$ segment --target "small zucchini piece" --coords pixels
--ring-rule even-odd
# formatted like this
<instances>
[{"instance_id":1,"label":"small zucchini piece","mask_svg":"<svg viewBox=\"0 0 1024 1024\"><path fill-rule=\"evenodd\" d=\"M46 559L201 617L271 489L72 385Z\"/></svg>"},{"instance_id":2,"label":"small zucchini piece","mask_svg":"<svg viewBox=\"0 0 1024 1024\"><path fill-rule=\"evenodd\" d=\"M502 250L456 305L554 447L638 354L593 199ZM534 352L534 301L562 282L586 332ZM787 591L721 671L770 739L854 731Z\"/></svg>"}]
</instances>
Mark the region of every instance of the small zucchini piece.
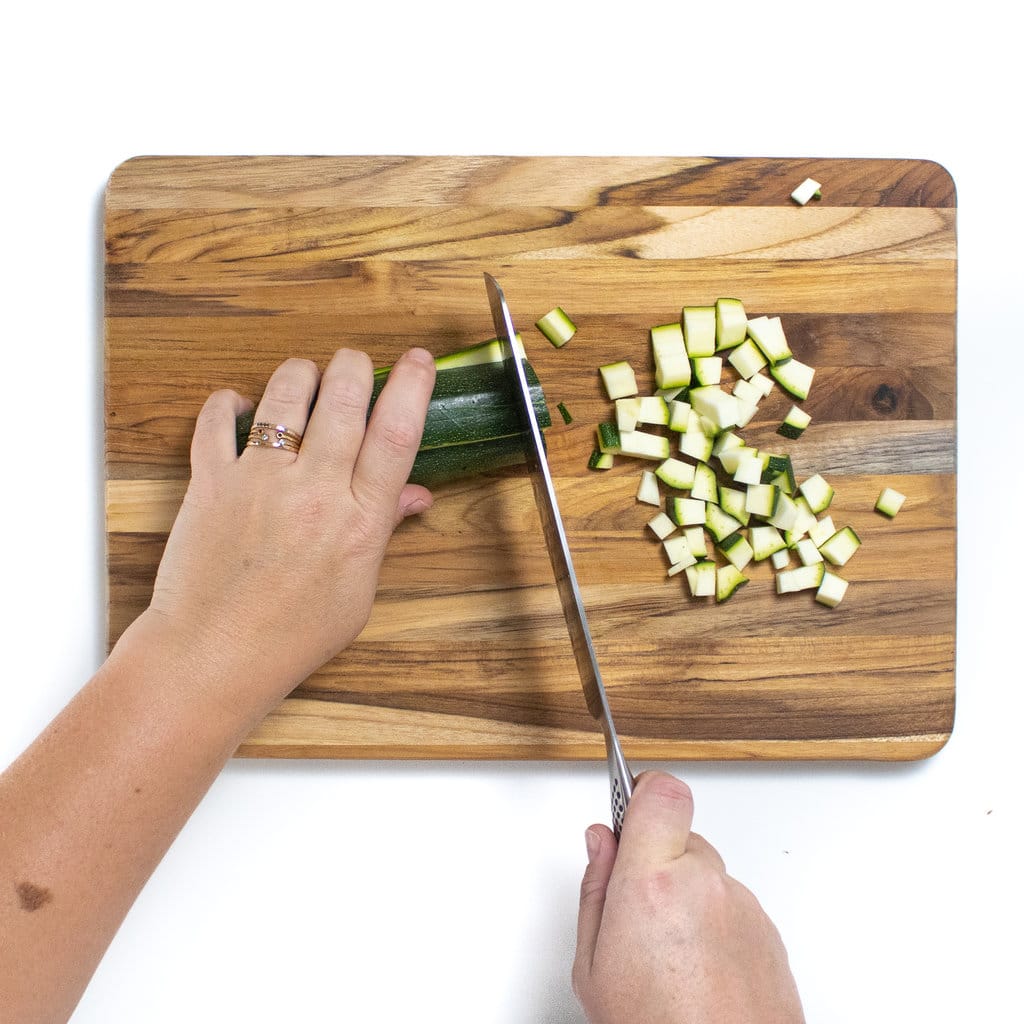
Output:
<instances>
[{"instance_id":1,"label":"small zucchini piece","mask_svg":"<svg viewBox=\"0 0 1024 1024\"><path fill-rule=\"evenodd\" d=\"M687 386L691 379L691 368L684 340L683 331L681 323L672 323L652 327L650 331L651 344L655 368L655 379L657 387L661 389Z\"/></svg>"},{"instance_id":2,"label":"small zucchini piece","mask_svg":"<svg viewBox=\"0 0 1024 1024\"><path fill-rule=\"evenodd\" d=\"M668 458L653 471L653 475L667 485L678 490L688 490L692 488L695 478L696 469L694 465L675 458Z\"/></svg>"},{"instance_id":3,"label":"small zucchini piece","mask_svg":"<svg viewBox=\"0 0 1024 1024\"><path fill-rule=\"evenodd\" d=\"M648 528L657 536L659 540L663 540L675 532L676 525L668 515L664 512L660 512L647 523Z\"/></svg>"},{"instance_id":4,"label":"small zucchini piece","mask_svg":"<svg viewBox=\"0 0 1024 1024\"><path fill-rule=\"evenodd\" d=\"M889 487L885 487L878 496L874 508L891 519L895 517L903 505L906 499L905 495Z\"/></svg>"},{"instance_id":5,"label":"small zucchini piece","mask_svg":"<svg viewBox=\"0 0 1024 1024\"><path fill-rule=\"evenodd\" d=\"M704 356L692 359L693 378L699 386L718 385L721 381L723 361L720 356Z\"/></svg>"},{"instance_id":6,"label":"small zucchini piece","mask_svg":"<svg viewBox=\"0 0 1024 1024\"><path fill-rule=\"evenodd\" d=\"M588 468L595 470L606 470L611 468L614 464L614 457L612 452L598 450L593 451L588 461Z\"/></svg>"},{"instance_id":7,"label":"small zucchini piece","mask_svg":"<svg viewBox=\"0 0 1024 1024\"><path fill-rule=\"evenodd\" d=\"M819 550L824 559L833 565L844 566L858 549L861 545L861 540L851 527L844 527L821 545Z\"/></svg>"},{"instance_id":8,"label":"small zucchini piece","mask_svg":"<svg viewBox=\"0 0 1024 1024\"><path fill-rule=\"evenodd\" d=\"M739 532L734 532L717 543L716 547L732 565L741 570L749 563L753 556L753 550L747 539Z\"/></svg>"},{"instance_id":9,"label":"small zucchini piece","mask_svg":"<svg viewBox=\"0 0 1024 1024\"><path fill-rule=\"evenodd\" d=\"M661 503L661 497L657 478L654 471L644 470L641 475L641 481L638 487L637 496L638 501L660 507Z\"/></svg>"},{"instance_id":10,"label":"small zucchini piece","mask_svg":"<svg viewBox=\"0 0 1024 1024\"><path fill-rule=\"evenodd\" d=\"M814 368L794 358L791 358L770 367L769 371L774 379L794 398L801 401L805 400L808 396L815 373Z\"/></svg>"},{"instance_id":11,"label":"small zucchini piece","mask_svg":"<svg viewBox=\"0 0 1024 1024\"><path fill-rule=\"evenodd\" d=\"M670 445L667 437L637 430L620 433L620 448L621 454L634 457L662 461L670 457Z\"/></svg>"},{"instance_id":12,"label":"small zucchini piece","mask_svg":"<svg viewBox=\"0 0 1024 1024\"><path fill-rule=\"evenodd\" d=\"M715 562L707 559L701 559L685 570L691 594L695 597L706 597L715 596L716 590L717 575Z\"/></svg>"},{"instance_id":13,"label":"small zucchini piece","mask_svg":"<svg viewBox=\"0 0 1024 1024\"><path fill-rule=\"evenodd\" d=\"M716 306L683 307L681 320L686 350L690 358L713 355L716 347Z\"/></svg>"},{"instance_id":14,"label":"small zucchini piece","mask_svg":"<svg viewBox=\"0 0 1024 1024\"><path fill-rule=\"evenodd\" d=\"M729 599L740 587L749 582L748 577L744 576L740 569L732 564L717 568L716 576L716 603L721 603Z\"/></svg>"},{"instance_id":15,"label":"small zucchini piece","mask_svg":"<svg viewBox=\"0 0 1024 1024\"><path fill-rule=\"evenodd\" d=\"M815 516L820 514L828 508L834 498L834 490L821 474L814 474L799 485L798 490L805 499L810 510Z\"/></svg>"},{"instance_id":16,"label":"small zucchini piece","mask_svg":"<svg viewBox=\"0 0 1024 1024\"><path fill-rule=\"evenodd\" d=\"M562 417L564 424L568 425L573 422L573 418L564 402L559 402L557 408Z\"/></svg>"},{"instance_id":17,"label":"small zucchini piece","mask_svg":"<svg viewBox=\"0 0 1024 1024\"><path fill-rule=\"evenodd\" d=\"M836 607L842 600L848 589L848 581L826 570L823 575L822 581L815 595L815 600L831 608Z\"/></svg>"},{"instance_id":18,"label":"small zucchini piece","mask_svg":"<svg viewBox=\"0 0 1024 1024\"><path fill-rule=\"evenodd\" d=\"M608 453L613 454L618 453L621 449L621 434L616 424L609 422L601 422L596 428L598 448L602 453Z\"/></svg>"},{"instance_id":19,"label":"small zucchini piece","mask_svg":"<svg viewBox=\"0 0 1024 1024\"><path fill-rule=\"evenodd\" d=\"M716 351L730 349L742 343L747 335L747 318L743 304L740 299L730 298L719 298L716 302Z\"/></svg>"},{"instance_id":20,"label":"small zucchini piece","mask_svg":"<svg viewBox=\"0 0 1024 1024\"><path fill-rule=\"evenodd\" d=\"M576 334L577 326L559 305L538 320L535 325L554 347L561 348Z\"/></svg>"},{"instance_id":21,"label":"small zucchini piece","mask_svg":"<svg viewBox=\"0 0 1024 1024\"><path fill-rule=\"evenodd\" d=\"M792 191L790 198L800 206L804 206L810 199L820 197L821 184L811 178L807 178Z\"/></svg>"},{"instance_id":22,"label":"small zucchini piece","mask_svg":"<svg viewBox=\"0 0 1024 1024\"><path fill-rule=\"evenodd\" d=\"M775 575L777 594L791 593L820 587L824 577L825 569L823 561L815 564L780 571Z\"/></svg>"},{"instance_id":23,"label":"small zucchini piece","mask_svg":"<svg viewBox=\"0 0 1024 1024\"><path fill-rule=\"evenodd\" d=\"M748 321L747 328L749 336L770 365L775 366L793 357L779 317L773 317L761 316Z\"/></svg>"},{"instance_id":24,"label":"small zucchini piece","mask_svg":"<svg viewBox=\"0 0 1024 1024\"><path fill-rule=\"evenodd\" d=\"M788 439L794 440L800 437L813 418L808 413L793 404L776 432Z\"/></svg>"},{"instance_id":25,"label":"small zucchini piece","mask_svg":"<svg viewBox=\"0 0 1024 1024\"><path fill-rule=\"evenodd\" d=\"M728 361L744 380L751 378L767 365L768 361L753 341L747 338L729 353Z\"/></svg>"},{"instance_id":26,"label":"small zucchini piece","mask_svg":"<svg viewBox=\"0 0 1024 1024\"><path fill-rule=\"evenodd\" d=\"M619 361L599 367L599 372L610 400L637 395L638 389L634 370L628 361Z\"/></svg>"}]
</instances>

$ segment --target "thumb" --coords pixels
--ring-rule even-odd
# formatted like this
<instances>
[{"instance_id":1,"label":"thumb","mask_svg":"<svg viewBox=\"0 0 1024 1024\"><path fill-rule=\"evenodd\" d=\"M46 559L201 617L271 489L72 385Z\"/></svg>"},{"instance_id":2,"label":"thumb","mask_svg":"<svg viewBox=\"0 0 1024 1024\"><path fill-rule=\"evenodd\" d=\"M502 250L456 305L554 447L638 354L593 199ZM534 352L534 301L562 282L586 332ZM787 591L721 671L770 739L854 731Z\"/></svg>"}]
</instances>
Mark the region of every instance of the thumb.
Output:
<instances>
[{"instance_id":1,"label":"thumb","mask_svg":"<svg viewBox=\"0 0 1024 1024\"><path fill-rule=\"evenodd\" d=\"M624 820L619 846L624 864L658 865L668 863L686 852L691 831L694 809L692 793L686 783L665 772L647 771L638 777Z\"/></svg>"},{"instance_id":2,"label":"thumb","mask_svg":"<svg viewBox=\"0 0 1024 1024\"><path fill-rule=\"evenodd\" d=\"M613 834L605 825L593 825L587 830L586 837L589 862L581 881L576 960L574 967L574 978L581 980L587 977L593 960L601 924L608 884L616 858L617 844Z\"/></svg>"}]
</instances>

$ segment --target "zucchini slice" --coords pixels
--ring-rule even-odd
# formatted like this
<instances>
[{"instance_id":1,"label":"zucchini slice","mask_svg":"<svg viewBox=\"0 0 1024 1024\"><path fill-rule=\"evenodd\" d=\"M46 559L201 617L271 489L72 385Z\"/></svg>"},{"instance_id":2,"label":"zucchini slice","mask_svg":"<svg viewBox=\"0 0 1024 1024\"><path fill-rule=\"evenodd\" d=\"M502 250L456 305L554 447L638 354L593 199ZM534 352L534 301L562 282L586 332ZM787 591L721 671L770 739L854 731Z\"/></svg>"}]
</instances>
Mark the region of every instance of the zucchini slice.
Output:
<instances>
[{"instance_id":1,"label":"zucchini slice","mask_svg":"<svg viewBox=\"0 0 1024 1024\"><path fill-rule=\"evenodd\" d=\"M716 575L716 603L721 603L729 599L738 589L749 581L735 565L731 564L717 568Z\"/></svg>"},{"instance_id":2,"label":"zucchini slice","mask_svg":"<svg viewBox=\"0 0 1024 1024\"><path fill-rule=\"evenodd\" d=\"M675 458L668 458L653 471L653 475L672 488L679 490L690 490L694 484L696 469L694 465Z\"/></svg>"},{"instance_id":3,"label":"zucchini slice","mask_svg":"<svg viewBox=\"0 0 1024 1024\"><path fill-rule=\"evenodd\" d=\"M858 549L861 545L861 540L851 527L845 527L822 544L819 548L820 554L830 563L837 566L844 566Z\"/></svg>"},{"instance_id":4,"label":"zucchini slice","mask_svg":"<svg viewBox=\"0 0 1024 1024\"><path fill-rule=\"evenodd\" d=\"M716 352L732 348L740 344L745 340L747 333L747 318L743 304L739 299L731 298L719 298L716 302Z\"/></svg>"},{"instance_id":5,"label":"zucchini slice","mask_svg":"<svg viewBox=\"0 0 1024 1024\"><path fill-rule=\"evenodd\" d=\"M637 496L637 500L640 502L660 507L661 503L661 497L657 479L653 471L643 470L641 476L641 481L638 487Z\"/></svg>"},{"instance_id":6,"label":"zucchini slice","mask_svg":"<svg viewBox=\"0 0 1024 1024\"><path fill-rule=\"evenodd\" d=\"M815 372L813 368L793 358L771 366L769 371L777 382L793 397L801 401L805 400L808 396Z\"/></svg>"},{"instance_id":7,"label":"zucchini slice","mask_svg":"<svg viewBox=\"0 0 1024 1024\"><path fill-rule=\"evenodd\" d=\"M716 595L717 569L715 561L701 559L685 570L691 593L693 597L710 597Z\"/></svg>"},{"instance_id":8,"label":"zucchini slice","mask_svg":"<svg viewBox=\"0 0 1024 1024\"><path fill-rule=\"evenodd\" d=\"M686 350L690 358L713 355L716 347L716 306L683 307L681 320Z\"/></svg>"},{"instance_id":9,"label":"zucchini slice","mask_svg":"<svg viewBox=\"0 0 1024 1024\"><path fill-rule=\"evenodd\" d=\"M796 187L791 194L790 198L800 206L804 206L810 199L820 197L821 184L813 179L807 178Z\"/></svg>"},{"instance_id":10,"label":"zucchini slice","mask_svg":"<svg viewBox=\"0 0 1024 1024\"><path fill-rule=\"evenodd\" d=\"M848 588L848 581L826 570L823 575L822 581L815 595L817 601L831 608L836 607L842 600Z\"/></svg>"},{"instance_id":11,"label":"zucchini slice","mask_svg":"<svg viewBox=\"0 0 1024 1024\"><path fill-rule=\"evenodd\" d=\"M573 418L564 402L559 402L557 408L562 417L564 424L568 425L573 422Z\"/></svg>"},{"instance_id":12,"label":"zucchini slice","mask_svg":"<svg viewBox=\"0 0 1024 1024\"><path fill-rule=\"evenodd\" d=\"M769 364L775 366L793 357L779 317L773 317L761 316L748 321L747 328L748 334Z\"/></svg>"},{"instance_id":13,"label":"zucchini slice","mask_svg":"<svg viewBox=\"0 0 1024 1024\"><path fill-rule=\"evenodd\" d=\"M760 349L748 338L731 351L728 361L744 380L751 378L769 363Z\"/></svg>"},{"instance_id":14,"label":"zucchini slice","mask_svg":"<svg viewBox=\"0 0 1024 1024\"><path fill-rule=\"evenodd\" d=\"M588 462L588 468L596 470L604 470L611 469L614 464L614 456L612 452L596 449L592 453Z\"/></svg>"},{"instance_id":15,"label":"zucchini slice","mask_svg":"<svg viewBox=\"0 0 1024 1024\"><path fill-rule=\"evenodd\" d=\"M817 515L825 511L832 502L834 495L834 490L821 474L815 474L800 484L798 490L805 499L811 512Z\"/></svg>"},{"instance_id":16,"label":"zucchini slice","mask_svg":"<svg viewBox=\"0 0 1024 1024\"><path fill-rule=\"evenodd\" d=\"M687 386L691 379L691 367L684 341L683 330L680 322L652 327L650 331L651 343L655 367L655 379L658 389Z\"/></svg>"}]
</instances>

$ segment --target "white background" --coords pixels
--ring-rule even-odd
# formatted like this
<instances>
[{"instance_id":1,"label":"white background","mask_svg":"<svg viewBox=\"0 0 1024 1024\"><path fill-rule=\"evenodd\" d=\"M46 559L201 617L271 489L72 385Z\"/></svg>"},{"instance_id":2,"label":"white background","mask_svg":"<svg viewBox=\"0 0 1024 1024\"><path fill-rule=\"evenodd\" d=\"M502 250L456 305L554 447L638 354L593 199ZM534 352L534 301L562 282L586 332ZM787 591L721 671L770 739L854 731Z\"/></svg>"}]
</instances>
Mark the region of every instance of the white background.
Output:
<instances>
[{"instance_id":1,"label":"white background","mask_svg":"<svg viewBox=\"0 0 1024 1024\"><path fill-rule=\"evenodd\" d=\"M810 1021L837 1024L1011 1020L1019 1011L1022 821L1017 734L1021 720L1020 611L1021 261L1020 51L995 4L677 4L520 3L459 8L442 3L321 5L178 3L21 4L4 16L2 87L2 457L5 470L0 669L0 765L11 761L95 668L102 654L101 189L114 166L133 154L451 153L925 157L942 162L957 181L959 210L959 478L958 713L953 739L937 757L918 764L675 764L697 795L696 827L719 847L731 871L757 893L786 938ZM608 816L603 765L265 762L230 763L133 909L74 1018L77 1023L408 1021L507 1024L580 1021L568 983L585 825Z\"/></svg>"}]
</instances>

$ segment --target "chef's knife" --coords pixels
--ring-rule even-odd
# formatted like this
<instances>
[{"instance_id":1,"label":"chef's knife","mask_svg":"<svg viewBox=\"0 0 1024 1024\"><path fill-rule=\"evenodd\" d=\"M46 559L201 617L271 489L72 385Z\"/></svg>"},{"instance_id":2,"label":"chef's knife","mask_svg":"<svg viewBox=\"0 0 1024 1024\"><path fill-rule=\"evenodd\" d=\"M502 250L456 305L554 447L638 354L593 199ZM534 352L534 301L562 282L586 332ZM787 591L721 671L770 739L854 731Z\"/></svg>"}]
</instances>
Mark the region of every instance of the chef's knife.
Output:
<instances>
[{"instance_id":1,"label":"chef's knife","mask_svg":"<svg viewBox=\"0 0 1024 1024\"><path fill-rule=\"evenodd\" d=\"M557 587L588 709L601 726L606 746L611 789L612 822L616 836L620 832L626 806L632 794L633 777L621 750L595 654L586 616L551 477L544 446L522 360L517 357L514 345L516 333L502 289L490 274L484 273L496 335L502 345L506 368L524 428L524 443L531 480Z\"/></svg>"}]
</instances>

